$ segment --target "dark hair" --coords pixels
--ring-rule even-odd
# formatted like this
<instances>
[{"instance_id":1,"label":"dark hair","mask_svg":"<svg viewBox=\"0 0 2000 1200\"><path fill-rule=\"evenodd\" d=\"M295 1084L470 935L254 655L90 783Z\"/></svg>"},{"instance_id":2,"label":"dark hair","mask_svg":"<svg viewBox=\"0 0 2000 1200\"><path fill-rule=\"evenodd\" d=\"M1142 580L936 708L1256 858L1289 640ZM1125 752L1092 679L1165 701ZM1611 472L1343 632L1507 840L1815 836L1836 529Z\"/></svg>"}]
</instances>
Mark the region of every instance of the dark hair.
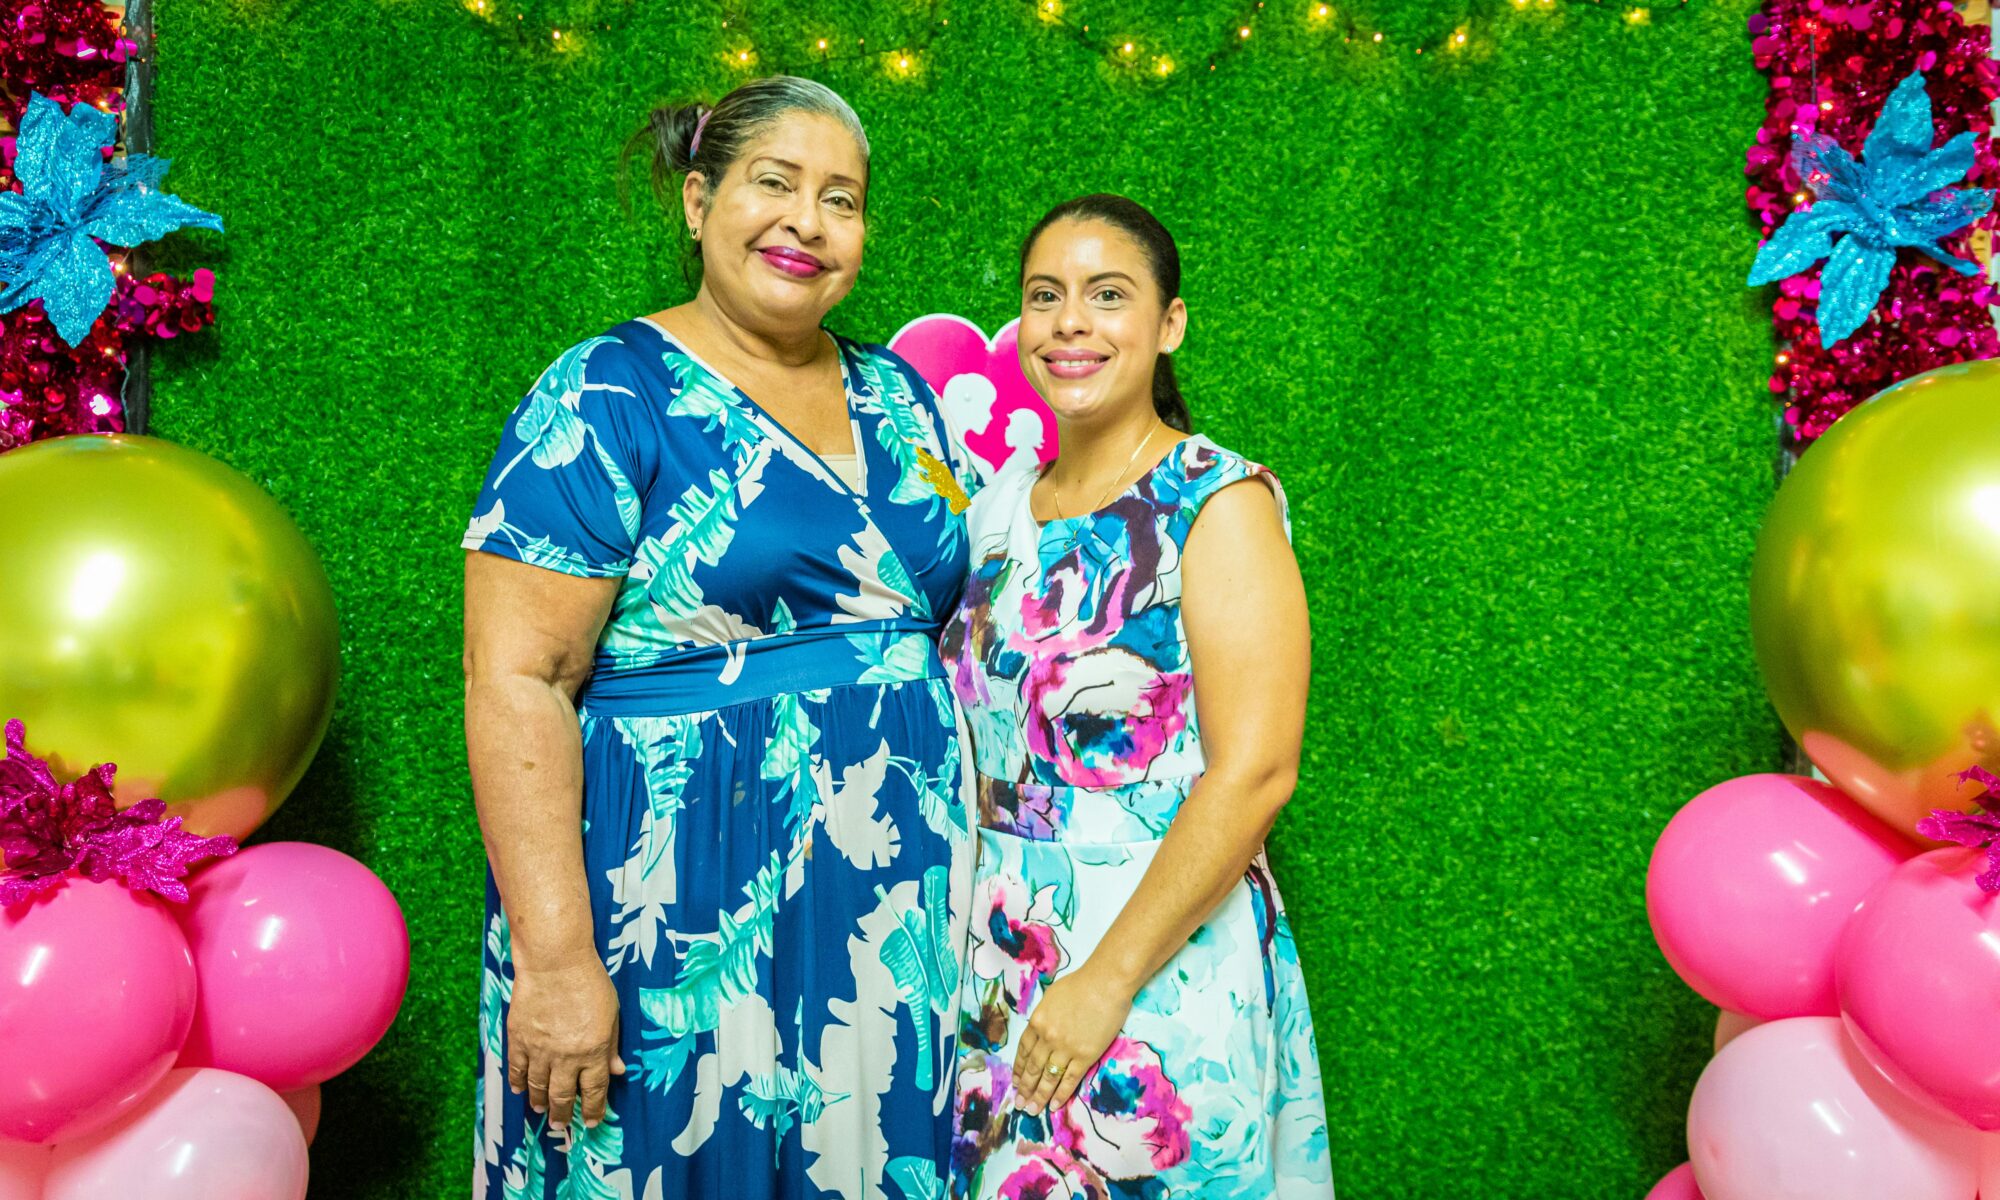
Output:
<instances>
[{"instance_id":1,"label":"dark hair","mask_svg":"<svg viewBox=\"0 0 2000 1200\"><path fill-rule=\"evenodd\" d=\"M1179 296L1181 279L1180 261L1176 242L1161 222L1147 208L1124 196L1100 193L1073 198L1054 207L1031 229L1021 247L1022 271L1024 275L1028 258L1041 235L1052 225L1063 220L1099 220L1115 226L1138 242L1147 259L1152 276L1161 293L1163 306ZM1153 376L1153 404L1158 417L1167 425L1182 432L1192 432L1190 413L1177 383L1169 355L1158 355Z\"/></svg>"},{"instance_id":2,"label":"dark hair","mask_svg":"<svg viewBox=\"0 0 2000 1200\"><path fill-rule=\"evenodd\" d=\"M621 176L629 171L629 161L636 152L647 155L651 188L662 205L679 212L679 191L673 185L676 176L698 171L704 178L704 201L712 199L721 178L757 135L787 113L797 111L829 116L841 122L853 135L860 148L865 171L871 149L859 118L848 103L824 84L796 76L780 75L753 79L732 90L711 106L698 101L665 105L652 109L645 124L628 139L621 161ZM700 243L691 238L683 268L691 284L700 262Z\"/></svg>"}]
</instances>

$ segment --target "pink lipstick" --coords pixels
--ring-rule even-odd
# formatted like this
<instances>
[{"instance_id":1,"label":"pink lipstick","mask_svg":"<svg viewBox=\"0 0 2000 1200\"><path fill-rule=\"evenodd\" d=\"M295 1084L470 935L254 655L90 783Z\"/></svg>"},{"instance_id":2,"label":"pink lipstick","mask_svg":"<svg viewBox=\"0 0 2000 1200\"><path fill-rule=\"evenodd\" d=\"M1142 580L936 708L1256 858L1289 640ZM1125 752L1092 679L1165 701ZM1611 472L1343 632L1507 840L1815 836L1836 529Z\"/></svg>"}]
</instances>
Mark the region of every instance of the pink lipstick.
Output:
<instances>
[{"instance_id":1,"label":"pink lipstick","mask_svg":"<svg viewBox=\"0 0 2000 1200\"><path fill-rule=\"evenodd\" d=\"M783 246L759 247L757 252L774 268L795 278L810 278L824 271L825 267L817 258L804 251Z\"/></svg>"}]
</instances>

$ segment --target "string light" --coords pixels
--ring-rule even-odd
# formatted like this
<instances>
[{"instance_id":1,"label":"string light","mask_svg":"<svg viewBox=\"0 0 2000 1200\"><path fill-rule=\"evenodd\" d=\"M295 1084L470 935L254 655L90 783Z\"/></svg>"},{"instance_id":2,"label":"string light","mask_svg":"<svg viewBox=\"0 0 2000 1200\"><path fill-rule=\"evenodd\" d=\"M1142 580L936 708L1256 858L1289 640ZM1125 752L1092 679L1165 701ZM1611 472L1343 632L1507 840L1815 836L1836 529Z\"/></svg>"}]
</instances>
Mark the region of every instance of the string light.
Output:
<instances>
[{"instance_id":1,"label":"string light","mask_svg":"<svg viewBox=\"0 0 2000 1200\"><path fill-rule=\"evenodd\" d=\"M1073 38L1114 65L1165 80L1176 73L1176 62L1166 54L1140 56L1138 38L1101 39L1086 22L1073 24L1064 17L1065 0L1032 0L1036 16L1045 24L1062 26ZM774 72L785 72L808 61L819 64L868 56L877 57L885 68L905 76L915 73L922 52L949 23L938 11L942 0L929 0L929 26L917 42L882 51L867 51L865 37L856 37L853 52L832 51L833 38L815 37L811 59L797 62L774 61L766 65ZM1626 7L1609 0L1508 0L1515 11L1556 9L1558 2L1572 8L1605 12L1633 28L1653 25L1661 13L1670 16L1687 13L1690 0L1679 0L1673 7L1659 10L1645 3ZM1388 40L1385 32L1358 29L1352 18L1335 12L1335 5L1324 0L1306 0L1309 20L1339 25L1344 45L1364 35L1370 43L1382 47ZM1267 4L1258 0L1247 14L1232 26L1234 36L1206 56L1212 74L1229 53L1252 42L1255 21ZM1444 35L1407 42L1415 56L1422 56L1427 49L1453 51L1469 47L1474 22L1463 23ZM491 22L497 6L512 6L508 0L458 0L463 8ZM582 48L583 39L557 27L543 44L566 52ZM742 70L759 62L754 47L737 47L726 54L731 66ZM720 21L722 29L732 29L732 18ZM516 12L517 22L524 20L524 13ZM1831 112L1830 101L1821 106Z\"/></svg>"}]
</instances>

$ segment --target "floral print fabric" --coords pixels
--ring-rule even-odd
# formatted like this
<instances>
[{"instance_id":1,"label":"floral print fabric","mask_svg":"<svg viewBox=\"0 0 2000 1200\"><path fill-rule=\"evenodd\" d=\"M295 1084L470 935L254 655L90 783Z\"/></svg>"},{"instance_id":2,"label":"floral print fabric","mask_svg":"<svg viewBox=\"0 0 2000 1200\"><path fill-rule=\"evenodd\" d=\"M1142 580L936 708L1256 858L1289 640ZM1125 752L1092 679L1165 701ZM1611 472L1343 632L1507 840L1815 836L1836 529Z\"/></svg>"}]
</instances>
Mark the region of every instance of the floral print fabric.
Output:
<instances>
[{"instance_id":1,"label":"floral print fabric","mask_svg":"<svg viewBox=\"0 0 2000 1200\"><path fill-rule=\"evenodd\" d=\"M1296 947L1263 855L1195 935L1138 994L1124 1028L1068 1104L1034 1117L1014 1107L1010 1072L1020 1037L1043 989L1088 958L1135 890L1204 765L1192 669L1180 616L1181 551L1205 501L1222 488L1254 477L1284 496L1268 471L1198 436L1185 439L1123 496L1101 511L1039 526L1028 509L1034 464L1007 469L972 502L972 571L960 609L946 626L942 652L972 732L979 804L979 858L962 995L950 1195L985 1200L1328 1200L1333 1194L1319 1067Z\"/></svg>"},{"instance_id":2,"label":"floral print fabric","mask_svg":"<svg viewBox=\"0 0 2000 1200\"><path fill-rule=\"evenodd\" d=\"M473 1195L481 1200L915 1200L942 1196L949 1147L954 1015L973 847L958 717L932 639L965 577L964 496L946 464L958 462L922 379L887 351L837 338L862 486L850 488L745 395L653 324L642 319L576 345L555 361L509 419L463 544L559 572L620 580L591 677L578 699L583 755L583 845L597 945L619 994L624 1077L613 1077L606 1120L559 1137L505 1085L506 1012L514 981L507 917L489 879Z\"/></svg>"}]
</instances>

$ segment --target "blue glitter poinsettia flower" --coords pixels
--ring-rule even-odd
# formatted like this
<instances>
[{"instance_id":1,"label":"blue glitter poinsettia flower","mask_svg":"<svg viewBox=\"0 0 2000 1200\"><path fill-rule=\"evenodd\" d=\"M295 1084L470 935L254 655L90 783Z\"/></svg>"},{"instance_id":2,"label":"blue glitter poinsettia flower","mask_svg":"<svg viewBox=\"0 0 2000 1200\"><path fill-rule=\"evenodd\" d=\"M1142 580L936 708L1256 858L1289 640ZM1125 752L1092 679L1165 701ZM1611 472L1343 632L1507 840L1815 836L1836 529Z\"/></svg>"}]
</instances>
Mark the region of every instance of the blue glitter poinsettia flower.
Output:
<instances>
[{"instance_id":1,"label":"blue glitter poinsettia flower","mask_svg":"<svg viewBox=\"0 0 2000 1200\"><path fill-rule=\"evenodd\" d=\"M59 335L72 347L82 342L113 296L114 271L99 241L122 247L136 246L188 225L222 231L221 219L160 190L169 161L142 154L129 154L123 163L106 163L104 152L116 142L116 117L89 104L77 103L66 115L59 103L33 92L17 135L17 152L13 168L22 190L0 192L0 312L9 312L39 298Z\"/></svg>"},{"instance_id":2,"label":"blue glitter poinsettia flower","mask_svg":"<svg viewBox=\"0 0 2000 1200\"><path fill-rule=\"evenodd\" d=\"M1813 206L1793 212L1759 251L1747 282L1754 287L1796 275L1826 258L1817 313L1822 345L1829 347L1851 335L1869 316L1887 285L1898 247L1912 247L1967 275L1979 273L1979 265L1946 252L1939 243L1989 212L1994 198L1990 189L1949 189L1968 174L1974 163L1976 134L1967 131L1933 150L1932 107L1921 72L1904 79L1885 103L1858 162L1831 137L1814 131L1795 138L1790 165L1817 199Z\"/></svg>"}]
</instances>

